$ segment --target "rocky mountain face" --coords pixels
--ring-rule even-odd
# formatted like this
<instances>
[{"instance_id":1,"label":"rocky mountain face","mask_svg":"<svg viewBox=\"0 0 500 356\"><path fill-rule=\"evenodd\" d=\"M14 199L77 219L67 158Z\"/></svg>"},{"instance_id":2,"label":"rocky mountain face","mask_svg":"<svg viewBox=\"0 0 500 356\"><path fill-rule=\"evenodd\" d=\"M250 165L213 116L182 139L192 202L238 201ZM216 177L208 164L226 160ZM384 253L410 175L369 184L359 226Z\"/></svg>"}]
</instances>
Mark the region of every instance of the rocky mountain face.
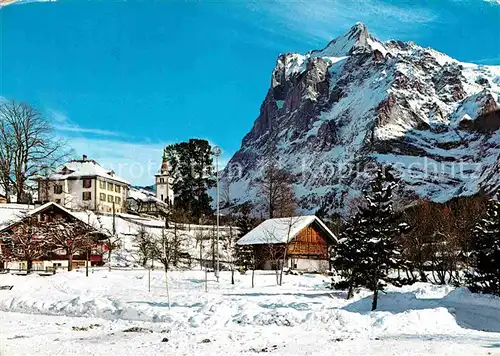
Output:
<instances>
[{"instance_id":1,"label":"rocky mountain face","mask_svg":"<svg viewBox=\"0 0 500 356\"><path fill-rule=\"evenodd\" d=\"M232 158L223 173L223 178L231 182L231 194L240 203L257 198L258 190L255 182L260 176L269 156L276 157L282 167L291 172L295 183L294 187L302 210L313 212L323 205L341 213L360 195L375 164L390 165L401 180L399 196L409 201L419 197L441 202L457 196L492 190L500 185L500 66L484 66L460 62L430 48L423 48L411 42L392 41L382 42L371 36L364 24L356 24L348 33L330 42L324 49L312 51L306 54L289 53L280 55L272 75L270 88L260 108L260 113L251 130L244 138L240 149Z\"/></svg>"}]
</instances>

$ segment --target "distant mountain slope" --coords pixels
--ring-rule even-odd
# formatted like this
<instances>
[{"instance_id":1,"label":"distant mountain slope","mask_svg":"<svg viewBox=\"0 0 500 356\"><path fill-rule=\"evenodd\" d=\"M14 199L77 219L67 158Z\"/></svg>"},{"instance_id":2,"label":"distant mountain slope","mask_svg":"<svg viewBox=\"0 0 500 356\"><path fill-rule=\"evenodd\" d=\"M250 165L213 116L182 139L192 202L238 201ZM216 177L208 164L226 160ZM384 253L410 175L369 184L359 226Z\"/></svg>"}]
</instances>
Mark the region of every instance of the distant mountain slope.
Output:
<instances>
[{"instance_id":1,"label":"distant mountain slope","mask_svg":"<svg viewBox=\"0 0 500 356\"><path fill-rule=\"evenodd\" d=\"M281 164L294 174L296 192L303 211L315 211L320 205L326 205L341 212L348 203L359 195L366 182L368 168L374 163L391 164L403 181L401 194L408 198L419 196L442 202L456 196L473 194L481 190L490 190L500 185L500 116L499 111L500 67L462 63L430 48L423 48L411 42L392 41L382 42L371 36L364 24L356 24L348 33L330 42L324 49L303 54L291 53L280 55L272 74L271 85L252 129L243 139L240 150L235 153L223 173L223 177L231 181L233 194L240 203L257 197L255 181L261 174L266 155L275 149Z\"/></svg>"},{"instance_id":2,"label":"distant mountain slope","mask_svg":"<svg viewBox=\"0 0 500 356\"><path fill-rule=\"evenodd\" d=\"M152 184L154 185L146 186L134 186L132 187L139 190L143 190L148 191L152 193L156 193L156 184Z\"/></svg>"}]
</instances>

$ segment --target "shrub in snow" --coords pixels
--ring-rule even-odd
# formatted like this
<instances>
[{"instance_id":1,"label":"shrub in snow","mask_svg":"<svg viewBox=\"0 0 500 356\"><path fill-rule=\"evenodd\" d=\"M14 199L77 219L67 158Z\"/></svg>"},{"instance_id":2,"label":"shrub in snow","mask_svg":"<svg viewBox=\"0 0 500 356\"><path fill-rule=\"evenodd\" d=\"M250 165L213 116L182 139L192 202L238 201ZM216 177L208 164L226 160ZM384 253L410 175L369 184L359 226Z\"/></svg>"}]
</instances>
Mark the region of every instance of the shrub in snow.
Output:
<instances>
[{"instance_id":1,"label":"shrub in snow","mask_svg":"<svg viewBox=\"0 0 500 356\"><path fill-rule=\"evenodd\" d=\"M134 326L123 330L123 332L130 332L147 333L153 333L153 331L149 329L145 328L139 327Z\"/></svg>"}]
</instances>

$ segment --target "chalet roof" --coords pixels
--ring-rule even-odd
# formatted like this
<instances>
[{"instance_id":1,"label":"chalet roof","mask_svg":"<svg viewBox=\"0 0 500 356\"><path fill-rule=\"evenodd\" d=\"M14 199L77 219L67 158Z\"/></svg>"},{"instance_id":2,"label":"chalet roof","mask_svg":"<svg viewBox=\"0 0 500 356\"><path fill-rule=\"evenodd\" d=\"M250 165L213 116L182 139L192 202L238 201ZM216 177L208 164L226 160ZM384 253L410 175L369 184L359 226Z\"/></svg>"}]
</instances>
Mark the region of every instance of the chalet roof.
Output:
<instances>
[{"instance_id":1,"label":"chalet roof","mask_svg":"<svg viewBox=\"0 0 500 356\"><path fill-rule=\"evenodd\" d=\"M54 202L47 202L47 203L28 211L25 216L32 216L37 214L46 210L52 206L54 206L60 210L77 219L79 219L76 215L62 206Z\"/></svg>"},{"instance_id":2,"label":"chalet roof","mask_svg":"<svg viewBox=\"0 0 500 356\"><path fill-rule=\"evenodd\" d=\"M145 202L152 202L164 205L168 205L156 197L155 193L142 189L132 188L134 187L130 188L128 198L134 199L135 200Z\"/></svg>"},{"instance_id":3,"label":"chalet roof","mask_svg":"<svg viewBox=\"0 0 500 356\"><path fill-rule=\"evenodd\" d=\"M17 204L12 203L8 204L0 204L0 231L6 226L10 225L12 222L17 220L24 216L30 208L27 204ZM30 206L33 208L33 205Z\"/></svg>"},{"instance_id":4,"label":"chalet roof","mask_svg":"<svg viewBox=\"0 0 500 356\"><path fill-rule=\"evenodd\" d=\"M68 162L64 164L58 169L56 173L52 174L48 179L55 180L76 179L80 178L89 177L101 177L116 181L125 184L129 185L129 182L124 179L120 177L115 175L114 171L107 169L103 168L100 164L93 160L83 159L85 160L73 160Z\"/></svg>"},{"instance_id":5,"label":"chalet roof","mask_svg":"<svg viewBox=\"0 0 500 356\"><path fill-rule=\"evenodd\" d=\"M337 241L336 237L333 233L317 216L312 215L302 216L282 218L269 219L263 222L236 242L240 245L277 244L287 243L291 241L304 229L314 223L317 223L324 232L330 237L332 241Z\"/></svg>"},{"instance_id":6,"label":"chalet roof","mask_svg":"<svg viewBox=\"0 0 500 356\"><path fill-rule=\"evenodd\" d=\"M0 208L0 232L2 232L9 229L13 226L17 224L26 217L33 216L46 210L51 207L55 207L60 210L72 217L85 223L87 223L77 216L77 215L58 204L53 202L48 202L36 208L30 209L28 205L20 204L3 204Z\"/></svg>"}]
</instances>

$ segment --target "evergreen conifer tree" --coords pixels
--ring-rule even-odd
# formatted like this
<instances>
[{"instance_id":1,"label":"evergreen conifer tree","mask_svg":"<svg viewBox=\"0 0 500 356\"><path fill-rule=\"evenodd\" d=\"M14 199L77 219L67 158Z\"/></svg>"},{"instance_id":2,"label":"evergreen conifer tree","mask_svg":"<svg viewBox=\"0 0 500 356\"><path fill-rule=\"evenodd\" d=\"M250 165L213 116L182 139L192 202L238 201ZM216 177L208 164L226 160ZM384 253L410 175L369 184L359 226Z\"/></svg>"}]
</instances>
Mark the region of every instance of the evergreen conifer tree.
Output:
<instances>
[{"instance_id":1,"label":"evergreen conifer tree","mask_svg":"<svg viewBox=\"0 0 500 356\"><path fill-rule=\"evenodd\" d=\"M361 270L362 278L366 287L374 292L372 306L372 310L377 309L378 292L384 289L388 282L399 286L401 282L400 278L390 276L392 270L402 267L404 263L402 259L399 242L399 238L403 232L409 227L405 224L399 222L399 215L393 209L393 204L392 193L396 185L394 177L388 169L379 168L376 173L375 179L371 183L371 192L365 192L365 198L367 202L367 206L361 208L359 226L359 232L362 236L364 242L362 251L367 254L362 260Z\"/></svg>"},{"instance_id":2,"label":"evergreen conifer tree","mask_svg":"<svg viewBox=\"0 0 500 356\"><path fill-rule=\"evenodd\" d=\"M354 290L363 284L361 269L361 262L367 253L364 249L365 248L364 244L363 235L359 233L358 227L356 226L355 221L359 221L359 217L357 216L353 220L346 223L343 227L340 233L340 238L337 244L333 248L333 266L339 274L342 280L334 284L334 287L338 289L348 289L347 299L354 297Z\"/></svg>"},{"instance_id":3,"label":"evergreen conifer tree","mask_svg":"<svg viewBox=\"0 0 500 356\"><path fill-rule=\"evenodd\" d=\"M399 236L409 227L399 221L399 215L393 209L392 193L396 183L394 177L388 169L379 168L374 179L370 184L371 189L365 192L366 205L359 208L359 212L343 233L343 240L339 245L337 263L342 264L347 268L348 282L350 289L359 286L366 287L374 292L372 306L372 310L377 309L378 293L389 283L400 285L403 280L391 277L391 270L402 267L404 263L400 253Z\"/></svg>"},{"instance_id":4,"label":"evergreen conifer tree","mask_svg":"<svg viewBox=\"0 0 500 356\"><path fill-rule=\"evenodd\" d=\"M211 202L211 198L208 194L208 190L215 186L215 182L212 162L212 149L208 141L200 139L191 139L187 142L182 142L170 145L166 147L165 151L169 165L170 171L174 179L173 188L175 195L175 207L181 209L187 213L189 219L197 224L202 216L212 215Z\"/></svg>"},{"instance_id":5,"label":"evergreen conifer tree","mask_svg":"<svg viewBox=\"0 0 500 356\"><path fill-rule=\"evenodd\" d=\"M484 217L477 223L473 230L473 237L471 249L471 255L474 265L474 270L466 274L467 283L471 291L476 292L488 293L500 296L500 200L500 190L497 193L497 199L492 198L489 202L487 210Z\"/></svg>"}]
</instances>

